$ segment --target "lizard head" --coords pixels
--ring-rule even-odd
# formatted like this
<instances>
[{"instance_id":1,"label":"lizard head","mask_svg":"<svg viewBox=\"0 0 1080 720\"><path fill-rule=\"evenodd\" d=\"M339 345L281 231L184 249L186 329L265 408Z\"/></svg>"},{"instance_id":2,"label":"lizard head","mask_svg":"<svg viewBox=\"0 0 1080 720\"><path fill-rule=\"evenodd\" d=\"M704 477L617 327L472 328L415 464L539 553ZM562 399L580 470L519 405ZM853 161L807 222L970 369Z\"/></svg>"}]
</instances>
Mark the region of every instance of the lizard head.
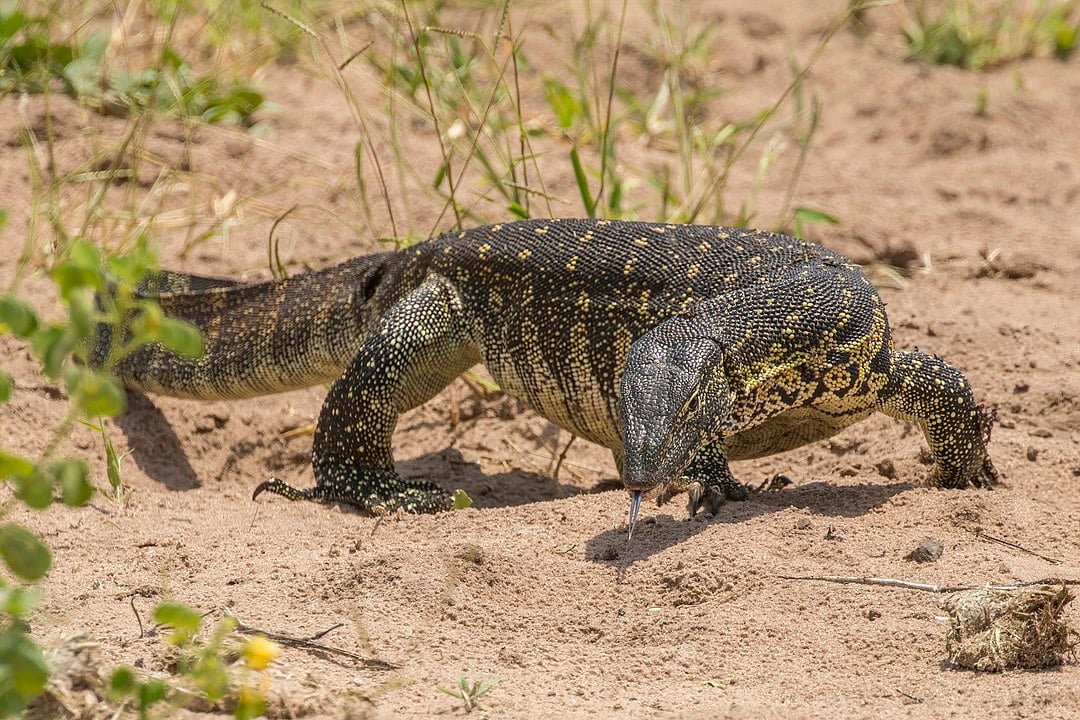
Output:
<instances>
[{"instance_id":1,"label":"lizard head","mask_svg":"<svg viewBox=\"0 0 1080 720\"><path fill-rule=\"evenodd\" d=\"M673 334L668 323L663 323L631 345L620 386L619 409L624 450L622 477L624 485L632 494L630 529L631 534L643 494L662 493L670 483L677 480L700 449L722 437L722 425L730 408L730 401L723 369L723 354L720 346L714 339Z\"/></svg>"}]
</instances>

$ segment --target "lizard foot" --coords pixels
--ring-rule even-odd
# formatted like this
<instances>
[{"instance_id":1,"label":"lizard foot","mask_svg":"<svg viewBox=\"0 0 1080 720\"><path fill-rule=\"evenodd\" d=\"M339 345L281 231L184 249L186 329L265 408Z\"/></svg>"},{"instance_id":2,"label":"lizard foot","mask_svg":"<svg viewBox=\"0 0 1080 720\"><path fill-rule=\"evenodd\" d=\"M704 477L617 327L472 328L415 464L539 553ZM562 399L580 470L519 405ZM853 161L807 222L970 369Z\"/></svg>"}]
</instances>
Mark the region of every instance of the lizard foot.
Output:
<instances>
[{"instance_id":1,"label":"lizard foot","mask_svg":"<svg viewBox=\"0 0 1080 720\"><path fill-rule=\"evenodd\" d=\"M930 483L939 487L953 489L962 489L971 487L990 490L1001 479L989 456L984 456L981 462L966 471L954 470L950 472L940 467Z\"/></svg>"},{"instance_id":2,"label":"lizard foot","mask_svg":"<svg viewBox=\"0 0 1080 720\"><path fill-rule=\"evenodd\" d=\"M726 501L746 501L750 495L749 488L730 476L718 479L702 480L682 476L678 481L669 484L657 498L657 506L663 506L676 495L684 492L688 493L688 513L691 518L695 517L699 511L706 507L710 514L715 515Z\"/></svg>"},{"instance_id":3,"label":"lizard foot","mask_svg":"<svg viewBox=\"0 0 1080 720\"><path fill-rule=\"evenodd\" d=\"M393 472L362 472L355 468L344 466L320 467L317 473L317 486L306 489L298 489L277 478L273 478L258 485L253 493L253 500L264 491L283 496L291 500L309 500L330 503L345 503L374 515L389 515L399 510L410 513L427 513L448 510L452 504L452 495L431 481L406 481Z\"/></svg>"},{"instance_id":4,"label":"lizard foot","mask_svg":"<svg viewBox=\"0 0 1080 720\"><path fill-rule=\"evenodd\" d=\"M972 487L990 490L1000 480L1000 476L985 449L981 452L981 459L963 466L945 467L940 463L931 481L932 485L953 489L962 489ZM981 435L981 445L984 449L990 442L992 430L997 420L997 409L979 405L975 410Z\"/></svg>"}]
</instances>

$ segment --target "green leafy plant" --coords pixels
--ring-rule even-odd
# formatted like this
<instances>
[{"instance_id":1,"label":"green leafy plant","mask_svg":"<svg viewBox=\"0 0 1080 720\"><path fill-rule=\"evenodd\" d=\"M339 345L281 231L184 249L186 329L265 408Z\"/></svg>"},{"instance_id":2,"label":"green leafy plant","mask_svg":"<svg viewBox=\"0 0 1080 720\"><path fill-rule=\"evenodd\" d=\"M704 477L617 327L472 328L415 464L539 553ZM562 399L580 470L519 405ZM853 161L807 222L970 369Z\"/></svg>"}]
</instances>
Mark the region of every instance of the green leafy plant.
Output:
<instances>
[{"instance_id":1,"label":"green leafy plant","mask_svg":"<svg viewBox=\"0 0 1080 720\"><path fill-rule=\"evenodd\" d=\"M1055 56L1063 59L1075 52L1080 34L1080 4L1075 0L951 0L928 7L926 0L907 0L901 5L902 29L909 58L932 64L953 65L971 70L982 70L1032 56Z\"/></svg>"},{"instance_id":2,"label":"green leafy plant","mask_svg":"<svg viewBox=\"0 0 1080 720\"><path fill-rule=\"evenodd\" d=\"M126 43L111 48L106 35L87 30L76 18L99 11L76 4L26 6L11 3L0 6L0 93L66 94L100 111L132 118L109 159L90 158L84 167L65 175L54 162L53 133L22 128L32 185L27 239L9 286L0 289L0 335L10 335L29 349L45 382L59 387L67 397L67 407L36 453L13 453L0 446L0 480L13 490L12 498L0 505L0 559L8 572L0 576L0 718L20 714L45 688L49 673L44 654L28 632L28 621L41 595L35 584L48 574L53 554L30 529L9 519L20 508L43 509L58 501L75 508L86 504L94 493L88 461L61 455L59 448L77 422L102 433L107 481L115 498L124 501L119 457L101 420L123 411L126 395L113 378L110 368L145 344L156 343L189 357L202 353L202 339L193 327L164 315L155 302L140 291L142 282L157 268L151 238L156 223L143 199L129 191L125 197L112 190L137 173L145 127L163 114L210 123L251 123L253 113L267 106L261 92L219 70L201 75L174 48L176 13L164 33L146 33L149 44L120 63L109 52L133 51ZM165 697L186 701L194 692L216 697L219 688L223 629L214 631L209 644L185 646L191 663L180 665L188 689L179 694L160 680L137 681L122 671L114 676L114 689L133 699L143 715ZM231 700L237 717L254 717L263 710L262 691L242 681ZM33 298L23 291L23 280L32 275L50 280L55 312L39 315L37 289ZM9 402L18 387L0 359L0 404ZM183 626L183 614L165 609L161 621ZM61 15L79 29L63 35L56 29ZM251 671L247 649L230 642L228 652L239 651ZM130 167L120 168L125 155L131 159ZM0 230L8 215L0 208Z\"/></svg>"},{"instance_id":3,"label":"green leafy plant","mask_svg":"<svg viewBox=\"0 0 1080 720\"><path fill-rule=\"evenodd\" d=\"M108 371L109 365L146 343L157 342L189 355L201 353L201 338L195 329L177 320L162 318L156 304L135 295L135 283L152 267L152 257L144 243L125 255L104 259L93 245L83 240L73 240L57 255L48 271L66 316L64 320L41 320L30 304L11 290L0 295L0 334L11 334L27 343L47 380L63 384L69 401L67 412L54 430L42 453L34 459L0 450L0 479L12 486L18 501L33 509L45 509L59 498L67 506L78 507L87 504L94 490L89 481L89 466L85 460L58 456L57 448L77 419L116 415L124 408L125 396ZM0 715L15 713L43 689L46 676L41 652L25 633L24 617L32 608L38 595L29 589L0 579L0 655L8 672L0 672ZM51 553L32 532L14 523L0 524L0 557L19 582L31 583L41 579L51 566ZM156 313L160 320L133 322L129 333L113 332L114 341L100 358L106 362L92 362L93 347L102 327L118 326L129 317L154 318ZM3 401L9 399L11 383L6 371L0 371L5 379ZM10 504L0 508L0 518L10 510ZM98 307L94 301L95 292L103 299Z\"/></svg>"},{"instance_id":4,"label":"green leafy plant","mask_svg":"<svg viewBox=\"0 0 1080 720\"><path fill-rule=\"evenodd\" d=\"M203 617L191 607L177 603L163 603L154 610L154 618L158 625L171 629L166 640L177 652L171 679L140 679L130 667L119 667L111 674L109 685L110 695L114 701L127 700L133 702L141 718L148 718L152 709L162 703L173 708L185 707L194 697L202 698L214 706L227 702L232 705L233 715L239 720L249 720L263 714L266 708L264 693L250 675L234 667L234 659L239 658L248 671L262 672L278 654L277 646L264 638L256 637L239 644L231 638L236 626L234 618L226 616L215 625L205 640L200 639Z\"/></svg>"},{"instance_id":5,"label":"green leafy plant","mask_svg":"<svg viewBox=\"0 0 1080 720\"><path fill-rule=\"evenodd\" d=\"M262 92L246 81L234 79L228 81L220 74L199 75L175 49L166 46L162 52L159 63L138 72L114 72L107 77L99 75L97 87L91 85L78 95L83 101L106 110L130 108L177 114L182 117L197 119L209 124L234 124L253 125L255 113L267 105Z\"/></svg>"},{"instance_id":6,"label":"green leafy plant","mask_svg":"<svg viewBox=\"0 0 1080 720\"><path fill-rule=\"evenodd\" d=\"M25 253L10 286L0 293L0 335L11 335L28 347L45 381L62 387L68 399L67 408L35 457L0 450L0 480L14 489L14 500L0 506L0 520L21 504L36 511L48 507L58 500L71 507L86 505L92 495L89 464L83 459L62 456L57 450L77 421L96 421L123 411L126 396L109 371L114 364L144 344L159 343L185 355L201 354L201 336L187 324L163 317L156 303L137 292L137 286L156 264L147 235L137 232L119 253L106 255L82 233L69 236L58 210L65 180L54 175L54 169L31 163L32 176L38 180L33 204L50 221L43 226L31 222ZM43 689L48 674L41 651L27 634L25 619L39 596L31 584L43 578L51 564L51 553L30 530L12 522L0 522L0 555L15 580L0 579L0 692L0 716L17 714ZM24 277L33 271L50 279L59 309L58 317L42 318L20 290ZM9 374L0 367L0 402L7 402L14 388ZM52 230L47 243L37 235ZM92 223L86 222L82 232L89 233Z\"/></svg>"},{"instance_id":7,"label":"green leafy plant","mask_svg":"<svg viewBox=\"0 0 1080 720\"><path fill-rule=\"evenodd\" d=\"M497 5L487 24L478 20L469 27L488 27L482 32L455 29L442 20L443 2L374 5L364 19L377 39L355 51L345 47L346 60L335 63L332 73L348 67L353 57L361 56L382 86L383 104L375 108L352 101L363 140L357 144L355 175L360 207L373 227L380 223L371 214L376 203L384 203L392 226L399 212L396 203L407 205L427 191L435 193L445 204L431 231L444 228L443 218L451 212L458 226L536 215L635 218L644 213L661 221L745 224L755 220L755 198L793 137L801 156L788 177L789 197L778 225L789 228L795 222L790 197L805 166L822 108L816 97L802 98L802 80L832 36L862 4L856 4L836 22L807 61L796 66L792 84L773 105L738 122L725 121L715 106L726 94L715 82L717 20L693 21L686 9L650 1L650 36L624 48L624 11L619 4L584 3L584 25L570 37L553 28L543 28L553 42L568 46L564 61L538 70L524 52L523 33L509 24L507 2ZM397 134L406 121L430 125L436 133L443 161L428 182ZM730 203L728 182L736 165L755 161L746 151L758 151L754 191ZM660 83L623 82L619 63L629 46ZM545 174L558 163L572 179L572 198L550 193ZM645 162L625 163L618 150L629 142L645 148ZM384 144L392 148L396 193L375 148ZM290 21L306 29L320 52L330 53L330 45L301 18ZM780 109L795 104L790 122L780 118ZM383 132L368 115L389 118ZM342 79L338 86L351 98L349 83ZM656 202L645 196L652 189Z\"/></svg>"},{"instance_id":8,"label":"green leafy plant","mask_svg":"<svg viewBox=\"0 0 1080 720\"><path fill-rule=\"evenodd\" d=\"M438 691L461 701L466 712L470 712L475 709L484 709L478 701L500 683L502 679L497 679L487 682L475 681L471 682L462 676L454 688L437 687Z\"/></svg>"},{"instance_id":9,"label":"green leafy plant","mask_svg":"<svg viewBox=\"0 0 1080 720\"><path fill-rule=\"evenodd\" d=\"M254 113L269 107L263 93L247 81L227 78L221 73L199 74L169 43L161 48L156 61L139 70L110 69L108 36L100 33L88 35L85 39L51 40L52 22L47 15L29 15L18 5L0 7L0 92L11 91L42 93L52 90L62 92L102 112L124 115L136 110L170 113L212 124L233 124L254 125Z\"/></svg>"},{"instance_id":10,"label":"green leafy plant","mask_svg":"<svg viewBox=\"0 0 1080 720\"><path fill-rule=\"evenodd\" d=\"M77 54L77 47L69 42L53 42L49 36L50 24L44 16L30 16L18 4L6 4L0 7L0 89L15 89L28 92L43 92L52 81L63 81L65 68L73 62Z\"/></svg>"}]
</instances>

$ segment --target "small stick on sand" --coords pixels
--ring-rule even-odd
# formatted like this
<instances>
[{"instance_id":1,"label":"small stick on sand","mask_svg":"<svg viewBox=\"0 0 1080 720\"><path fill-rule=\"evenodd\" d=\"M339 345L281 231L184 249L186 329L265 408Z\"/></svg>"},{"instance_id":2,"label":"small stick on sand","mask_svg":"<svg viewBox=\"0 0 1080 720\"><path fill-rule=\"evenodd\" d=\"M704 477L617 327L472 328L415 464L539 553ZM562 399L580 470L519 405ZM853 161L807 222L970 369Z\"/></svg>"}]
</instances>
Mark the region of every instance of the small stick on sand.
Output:
<instances>
[{"instance_id":1,"label":"small stick on sand","mask_svg":"<svg viewBox=\"0 0 1080 720\"><path fill-rule=\"evenodd\" d=\"M242 633L252 635L260 635L285 645L345 656L372 668L384 670L397 669L399 665L377 658L369 658L347 650L314 642L314 640L322 637L331 631L343 625L340 623L307 638L297 637L263 630L246 625L230 610L223 607L222 611L224 615L232 618L236 624L236 630Z\"/></svg>"},{"instance_id":2,"label":"small stick on sand","mask_svg":"<svg viewBox=\"0 0 1080 720\"><path fill-rule=\"evenodd\" d=\"M139 627L139 638L143 638L145 635L144 629L140 615L135 605L134 599L138 593L131 593L129 597L130 605L135 616Z\"/></svg>"},{"instance_id":3,"label":"small stick on sand","mask_svg":"<svg viewBox=\"0 0 1080 720\"><path fill-rule=\"evenodd\" d=\"M978 539L1002 545L1014 549L1041 559L1051 564L1057 565L1063 562L1057 559L1046 556L1025 548L1018 544L985 533L980 530L976 530L975 534Z\"/></svg>"},{"instance_id":4,"label":"small stick on sand","mask_svg":"<svg viewBox=\"0 0 1080 720\"><path fill-rule=\"evenodd\" d=\"M889 578L842 576L809 576L777 575L779 579L815 581L843 584L859 584L863 585L891 587L942 594L984 588L999 590L1013 590L1036 585L1080 585L1080 580L1066 580L1053 578L1013 583L990 583L982 585L966 585L948 586L913 582Z\"/></svg>"}]
</instances>

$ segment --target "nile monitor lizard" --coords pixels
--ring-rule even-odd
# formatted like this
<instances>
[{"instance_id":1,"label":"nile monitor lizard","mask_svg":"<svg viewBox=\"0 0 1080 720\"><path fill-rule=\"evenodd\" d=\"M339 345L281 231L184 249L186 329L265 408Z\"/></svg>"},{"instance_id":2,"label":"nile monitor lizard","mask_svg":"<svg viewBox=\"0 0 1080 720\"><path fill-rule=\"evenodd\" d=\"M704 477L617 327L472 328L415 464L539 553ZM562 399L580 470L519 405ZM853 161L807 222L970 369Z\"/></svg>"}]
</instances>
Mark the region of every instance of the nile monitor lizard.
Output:
<instances>
[{"instance_id":1,"label":"nile monitor lizard","mask_svg":"<svg viewBox=\"0 0 1080 720\"><path fill-rule=\"evenodd\" d=\"M690 491L690 513L748 495L728 469L728 460L764 456L823 439L879 410L920 426L938 465L930 482L943 487L989 487L997 476L985 447L989 426L961 373L936 357L893 349L883 301L857 266L831 250L786 236L744 229L599 220L528 220L445 234L406 249L355 258L332 268L256 285L163 272L145 283L166 313L190 320L205 334L205 355L192 361L149 346L122 360L116 372L128 388L196 399L243 398L333 381L318 420L312 455L316 486L302 491L274 478L256 488L292 498L349 503L371 512L445 510L451 495L433 482L404 480L395 472L390 440L400 414L426 401L466 369L482 361L500 387L560 427L611 449L636 513L642 491L655 491L662 501L679 491Z\"/></svg>"}]
</instances>

